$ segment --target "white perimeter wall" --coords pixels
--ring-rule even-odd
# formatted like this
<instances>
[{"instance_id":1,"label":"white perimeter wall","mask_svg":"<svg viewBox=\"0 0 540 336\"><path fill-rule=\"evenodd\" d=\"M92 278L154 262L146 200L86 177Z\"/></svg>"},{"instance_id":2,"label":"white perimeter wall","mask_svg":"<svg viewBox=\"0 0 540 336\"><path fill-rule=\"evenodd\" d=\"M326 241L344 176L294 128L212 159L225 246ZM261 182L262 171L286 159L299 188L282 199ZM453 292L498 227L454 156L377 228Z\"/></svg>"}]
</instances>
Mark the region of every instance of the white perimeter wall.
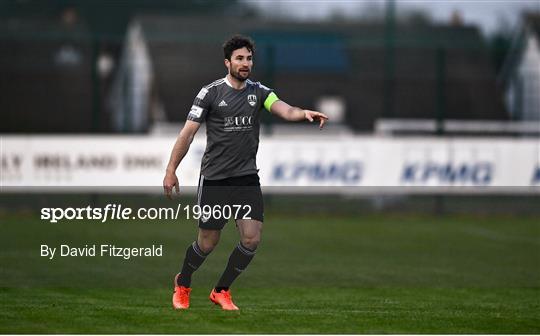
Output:
<instances>
[{"instance_id":1,"label":"white perimeter wall","mask_svg":"<svg viewBox=\"0 0 540 336\"><path fill-rule=\"evenodd\" d=\"M311 192L318 191L368 192L511 192L540 193L540 139L478 138L392 138L360 137L335 139L319 138L298 140L269 138L262 137L257 160L262 184L268 192ZM161 187L164 171L175 139L167 137L122 136L2 136L0 142L0 183L2 191L19 191L28 189L49 190L53 187L86 187L81 189L102 191L106 187ZM197 186L200 162L205 146L202 137L195 140L188 154L179 167L178 174L182 186ZM365 187L361 188L343 188L344 186ZM186 188L192 193L195 188Z\"/></svg>"}]
</instances>

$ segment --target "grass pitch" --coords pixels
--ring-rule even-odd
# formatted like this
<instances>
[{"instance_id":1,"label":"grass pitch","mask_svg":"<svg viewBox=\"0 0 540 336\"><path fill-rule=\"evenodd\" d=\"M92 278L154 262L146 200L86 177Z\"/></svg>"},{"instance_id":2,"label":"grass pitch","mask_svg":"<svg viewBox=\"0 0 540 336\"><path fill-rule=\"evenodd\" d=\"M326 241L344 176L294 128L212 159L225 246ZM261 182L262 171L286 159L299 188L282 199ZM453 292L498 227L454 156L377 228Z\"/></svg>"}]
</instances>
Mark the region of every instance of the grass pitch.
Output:
<instances>
[{"instance_id":1,"label":"grass pitch","mask_svg":"<svg viewBox=\"0 0 540 336\"><path fill-rule=\"evenodd\" d=\"M193 278L192 307L187 311L171 310L172 277L179 267L186 247L194 239L195 227L194 221L136 221L97 223L88 221L50 224L38 220L36 215L20 216L5 216L1 219L0 256L0 333L437 333L540 333L540 222L538 218L457 216L343 215L326 214L289 216L270 211L266 217L262 243L254 261L233 286L233 295L241 312L222 312L207 299L209 291L217 280L237 239L234 224L228 223L220 244ZM114 243L119 246L144 246L150 244L164 244L164 257L123 260L116 258L87 257L46 259L39 256L39 244L57 245L63 243L79 246L86 244Z\"/></svg>"},{"instance_id":2,"label":"grass pitch","mask_svg":"<svg viewBox=\"0 0 540 336\"><path fill-rule=\"evenodd\" d=\"M246 333L452 333L538 333L538 289L380 288L344 288L320 287L302 288L280 287L274 288L239 288L236 292L236 302L242 309L238 312L224 312L209 303L206 289L193 290L192 307L187 311L173 311L169 306L171 290L159 289L3 289L0 295L3 307L0 320L2 333L186 333L194 334L201 333L235 334Z\"/></svg>"}]
</instances>

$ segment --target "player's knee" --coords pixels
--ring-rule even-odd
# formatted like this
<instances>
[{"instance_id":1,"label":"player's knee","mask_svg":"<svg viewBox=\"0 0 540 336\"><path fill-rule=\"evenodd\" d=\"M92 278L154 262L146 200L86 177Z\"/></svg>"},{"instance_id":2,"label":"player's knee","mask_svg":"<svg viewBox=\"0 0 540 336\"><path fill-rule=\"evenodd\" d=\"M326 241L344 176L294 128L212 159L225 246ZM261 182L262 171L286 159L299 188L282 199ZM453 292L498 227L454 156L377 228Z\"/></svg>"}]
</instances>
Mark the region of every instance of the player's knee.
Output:
<instances>
[{"instance_id":1,"label":"player's knee","mask_svg":"<svg viewBox=\"0 0 540 336\"><path fill-rule=\"evenodd\" d=\"M256 250L260 242L260 236L254 236L252 237L245 237L241 239L241 242L243 246L253 251Z\"/></svg>"},{"instance_id":2,"label":"player's knee","mask_svg":"<svg viewBox=\"0 0 540 336\"><path fill-rule=\"evenodd\" d=\"M197 240L197 243L199 247L202 251L203 252L207 254L213 251L213 250L217 245L219 241L220 237L220 236L219 232L201 230L199 233Z\"/></svg>"},{"instance_id":3,"label":"player's knee","mask_svg":"<svg viewBox=\"0 0 540 336\"><path fill-rule=\"evenodd\" d=\"M217 244L217 242L209 241L201 241L203 242L198 242L199 248L206 254L208 254L213 251Z\"/></svg>"},{"instance_id":4,"label":"player's knee","mask_svg":"<svg viewBox=\"0 0 540 336\"><path fill-rule=\"evenodd\" d=\"M206 254L208 254L213 251L213 250L217 245L219 241L219 238L209 237L205 238L207 239L198 239L197 243L200 249Z\"/></svg>"}]
</instances>

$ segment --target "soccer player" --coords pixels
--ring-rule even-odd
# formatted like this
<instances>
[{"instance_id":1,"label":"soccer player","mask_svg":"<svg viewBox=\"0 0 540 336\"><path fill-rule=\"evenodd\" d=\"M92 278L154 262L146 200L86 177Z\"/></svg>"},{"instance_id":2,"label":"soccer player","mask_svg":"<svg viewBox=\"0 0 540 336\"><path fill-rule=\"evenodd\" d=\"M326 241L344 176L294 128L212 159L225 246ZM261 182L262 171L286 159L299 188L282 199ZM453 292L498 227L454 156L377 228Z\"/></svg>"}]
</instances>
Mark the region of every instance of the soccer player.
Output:
<instances>
[{"instance_id":1,"label":"soccer player","mask_svg":"<svg viewBox=\"0 0 540 336\"><path fill-rule=\"evenodd\" d=\"M272 89L248 79L253 65L254 44L250 38L237 34L223 44L227 75L202 88L195 98L185 124L178 137L172 151L163 183L165 193L170 199L173 188L179 193L179 183L176 174L176 169L187 152L194 137L202 122L206 122L207 144L202 160L198 191L198 206L240 206L232 209L241 240L232 252L224 271L210 295L210 300L225 310L238 310L231 297L230 288L233 282L252 260L260 241L263 222L263 202L256 163L256 155L258 150L260 118L264 109L288 121L318 121L321 130L329 117L322 113L291 106L278 98ZM173 308L178 309L188 309L192 275L201 265L218 243L221 231L228 219L223 216L215 216L211 213L203 213L198 222L199 229L197 239L187 248L181 270L174 279Z\"/></svg>"}]
</instances>

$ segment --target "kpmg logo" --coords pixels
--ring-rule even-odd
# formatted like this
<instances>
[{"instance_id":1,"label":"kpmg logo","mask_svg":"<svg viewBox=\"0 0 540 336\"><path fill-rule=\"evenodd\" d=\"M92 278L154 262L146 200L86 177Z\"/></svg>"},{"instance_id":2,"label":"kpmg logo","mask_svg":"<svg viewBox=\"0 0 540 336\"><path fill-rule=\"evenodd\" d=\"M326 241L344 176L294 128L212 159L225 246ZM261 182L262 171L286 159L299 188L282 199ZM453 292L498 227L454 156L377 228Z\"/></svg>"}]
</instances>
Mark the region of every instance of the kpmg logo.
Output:
<instances>
[{"instance_id":1,"label":"kpmg logo","mask_svg":"<svg viewBox=\"0 0 540 336\"><path fill-rule=\"evenodd\" d=\"M236 116L232 117L225 117L224 120L224 131L247 131L252 130L253 126L253 116Z\"/></svg>"},{"instance_id":2,"label":"kpmg logo","mask_svg":"<svg viewBox=\"0 0 540 336\"><path fill-rule=\"evenodd\" d=\"M326 163L316 162L302 162L286 163L276 164L273 169L272 178L277 182L285 182L292 183L297 182L302 179L306 179L311 182L318 182L323 184L332 183L338 183L350 185L355 185L361 182L362 176L362 162L354 160L345 160L347 161Z\"/></svg>"},{"instance_id":3,"label":"kpmg logo","mask_svg":"<svg viewBox=\"0 0 540 336\"><path fill-rule=\"evenodd\" d=\"M409 163L404 166L401 179L403 183L418 184L427 184L432 183L454 185L452 184L465 185L489 185L493 178L493 165L489 162L465 163L458 164L446 163L423 162L419 163Z\"/></svg>"}]
</instances>

